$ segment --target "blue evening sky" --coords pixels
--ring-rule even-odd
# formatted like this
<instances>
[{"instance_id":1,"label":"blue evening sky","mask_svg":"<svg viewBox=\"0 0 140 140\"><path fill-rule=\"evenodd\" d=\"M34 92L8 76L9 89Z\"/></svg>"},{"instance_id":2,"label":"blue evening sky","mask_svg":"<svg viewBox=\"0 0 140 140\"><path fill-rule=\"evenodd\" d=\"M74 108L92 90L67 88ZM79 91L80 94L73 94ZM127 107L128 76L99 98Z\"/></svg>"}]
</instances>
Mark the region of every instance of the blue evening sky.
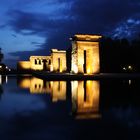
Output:
<instances>
[{"instance_id":1,"label":"blue evening sky","mask_svg":"<svg viewBox=\"0 0 140 140\"><path fill-rule=\"evenodd\" d=\"M69 39L73 34L80 33L99 34L112 37L121 37L132 38L137 37L140 33L140 0L77 0L0 0L0 14L1 12L0 21L0 46L5 56L4 61L8 66L12 67L16 66L17 61L22 60L28 60L30 55L48 55L51 48L63 49L67 49L71 45Z\"/></svg>"}]
</instances>

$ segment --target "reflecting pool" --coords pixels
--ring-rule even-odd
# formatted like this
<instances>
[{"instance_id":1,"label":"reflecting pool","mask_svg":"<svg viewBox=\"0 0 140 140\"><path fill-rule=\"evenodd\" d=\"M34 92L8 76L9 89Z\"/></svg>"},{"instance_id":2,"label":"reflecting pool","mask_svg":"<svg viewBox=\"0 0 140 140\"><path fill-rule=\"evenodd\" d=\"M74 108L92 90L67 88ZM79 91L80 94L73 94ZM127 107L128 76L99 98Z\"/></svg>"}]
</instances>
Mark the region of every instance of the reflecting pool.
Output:
<instances>
[{"instance_id":1,"label":"reflecting pool","mask_svg":"<svg viewBox=\"0 0 140 140\"><path fill-rule=\"evenodd\" d=\"M22 76L0 76L0 135L1 140L25 140L29 139L38 140L38 139L42 140L51 139L49 140L59 139L63 140L78 139L130 139L136 140L140 139L140 133L139 135L140 125L140 81L138 80L125 79L113 80L97 80L75 81L52 81L39 79L35 77L28 75Z\"/></svg>"}]
</instances>

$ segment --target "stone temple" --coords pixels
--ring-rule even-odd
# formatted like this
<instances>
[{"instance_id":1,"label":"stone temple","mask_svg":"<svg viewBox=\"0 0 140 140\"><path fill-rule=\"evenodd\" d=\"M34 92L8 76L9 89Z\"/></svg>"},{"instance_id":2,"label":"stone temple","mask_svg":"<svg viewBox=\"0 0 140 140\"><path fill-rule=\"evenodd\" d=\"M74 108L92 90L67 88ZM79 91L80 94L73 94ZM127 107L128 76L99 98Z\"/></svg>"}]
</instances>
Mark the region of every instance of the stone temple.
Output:
<instances>
[{"instance_id":1,"label":"stone temple","mask_svg":"<svg viewBox=\"0 0 140 140\"><path fill-rule=\"evenodd\" d=\"M71 72L77 74L75 73L91 74L95 74L100 72L100 56L99 45L101 37L102 36L96 35L80 34L76 34L78 35L75 35L71 38L70 39L72 43L71 60ZM30 56L30 60L28 61L22 61L18 62L17 69L20 70L40 70L46 71L57 72L61 73L62 72L66 72L68 68L67 67L67 60L68 62L67 54L65 50L61 50L53 49L52 48L50 56Z\"/></svg>"},{"instance_id":2,"label":"stone temple","mask_svg":"<svg viewBox=\"0 0 140 140\"><path fill-rule=\"evenodd\" d=\"M51 67L50 71L61 72L63 72L67 70L66 61L66 51L62 50L59 50L59 51L56 49L52 49L51 52Z\"/></svg>"},{"instance_id":3,"label":"stone temple","mask_svg":"<svg viewBox=\"0 0 140 140\"><path fill-rule=\"evenodd\" d=\"M51 55L49 56L30 56L30 57L29 61L19 61L17 65L17 69L22 71L27 70L25 71L32 70L46 71L59 72L65 72L67 68L66 65L66 51L62 50L52 49L51 51Z\"/></svg>"},{"instance_id":4,"label":"stone temple","mask_svg":"<svg viewBox=\"0 0 140 140\"><path fill-rule=\"evenodd\" d=\"M99 50L99 40L101 37L102 36L92 35L75 35L72 39L71 37L72 43L72 62L71 64L72 72L77 73L85 73L89 74L98 73L100 72L100 67Z\"/></svg>"}]
</instances>

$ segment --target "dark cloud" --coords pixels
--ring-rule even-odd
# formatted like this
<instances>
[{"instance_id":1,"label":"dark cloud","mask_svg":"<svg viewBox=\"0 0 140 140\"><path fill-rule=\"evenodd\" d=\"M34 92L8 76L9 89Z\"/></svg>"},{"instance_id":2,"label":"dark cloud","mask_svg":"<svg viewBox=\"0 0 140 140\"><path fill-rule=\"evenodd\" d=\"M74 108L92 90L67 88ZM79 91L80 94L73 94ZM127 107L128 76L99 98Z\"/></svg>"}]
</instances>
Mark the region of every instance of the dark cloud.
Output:
<instances>
[{"instance_id":1,"label":"dark cloud","mask_svg":"<svg viewBox=\"0 0 140 140\"><path fill-rule=\"evenodd\" d=\"M40 52L39 50L35 50L30 52L24 52L23 51L24 55L20 55L22 53L20 52L11 53L11 55L23 57L24 56L24 58L30 55L34 54L43 55L45 51L47 55L51 48L65 49L69 47L70 45L69 37L77 33L103 34L104 35L113 36L113 33L116 34L115 30L121 26L123 26L124 25L120 23L126 22L126 24L130 24L126 21L130 19L135 19L136 22L140 17L140 4L139 0L87 0L89 1L81 0L73 0L73 2L69 10L68 11L65 9L63 14L61 18L48 16L46 11L45 10L46 14L36 13L31 13L19 10L13 10L8 12L10 19L8 25L16 32L21 33L25 35L30 35L32 34L45 37L47 41L43 43L45 44L40 45ZM58 2L63 2L67 3L67 1L63 0L55 0ZM138 25L137 27L132 30L139 30L140 28ZM120 36L121 38L121 34L119 34ZM138 32L133 32L136 33Z\"/></svg>"},{"instance_id":2,"label":"dark cloud","mask_svg":"<svg viewBox=\"0 0 140 140\"><path fill-rule=\"evenodd\" d=\"M48 35L47 33L51 34L52 32L56 33L60 31L61 29L66 31L66 33L68 29L71 33L71 29L72 30L85 33L103 33L113 29L116 25L124 20L125 20L138 14L139 16L140 8L139 1L137 0L134 1L130 0L113 0L115 1L109 0L93 0L95 1L90 0L85 2L85 0L75 0L71 8L71 12L67 13L68 18L66 19L58 19L53 17L53 20L52 18L47 16L47 12L46 10L46 14L37 14L25 12L17 10L11 11L9 12L11 19L9 23L13 28L15 31L19 32L24 33L24 30L29 30L30 32L28 33L37 34L43 34ZM57 0L57 2L64 2L64 0ZM73 21L72 23L70 22Z\"/></svg>"},{"instance_id":3,"label":"dark cloud","mask_svg":"<svg viewBox=\"0 0 140 140\"><path fill-rule=\"evenodd\" d=\"M103 33L109 31L110 31L119 23L128 18L137 15L135 14L140 14L140 6L136 3L139 3L135 1L135 2L128 0L106 0L102 0L86 1L86 2L83 0L76 0L76 1L73 7L72 14L75 15L77 22L78 25L85 30L92 32L94 31L96 34L96 32Z\"/></svg>"},{"instance_id":4,"label":"dark cloud","mask_svg":"<svg viewBox=\"0 0 140 140\"><path fill-rule=\"evenodd\" d=\"M47 35L47 33L49 33L54 30L60 25L56 24L57 22L59 23L62 21L53 20L48 18L47 15L43 14L37 14L26 12L21 11L17 10L11 10L13 11L9 11L8 14L10 15L10 19L8 23L12 29L18 33L20 33L26 35L36 34L37 35Z\"/></svg>"}]
</instances>

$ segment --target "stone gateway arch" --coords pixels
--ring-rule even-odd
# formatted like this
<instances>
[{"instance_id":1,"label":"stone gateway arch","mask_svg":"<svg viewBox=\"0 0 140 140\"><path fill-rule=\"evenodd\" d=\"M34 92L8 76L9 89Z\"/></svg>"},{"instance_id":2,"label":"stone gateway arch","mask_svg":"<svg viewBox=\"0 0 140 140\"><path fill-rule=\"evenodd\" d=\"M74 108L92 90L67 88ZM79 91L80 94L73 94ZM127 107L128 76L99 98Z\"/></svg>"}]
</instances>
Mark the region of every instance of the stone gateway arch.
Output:
<instances>
[{"instance_id":1,"label":"stone gateway arch","mask_svg":"<svg viewBox=\"0 0 140 140\"><path fill-rule=\"evenodd\" d=\"M99 50L99 41L101 37L102 36L94 35L75 35L72 39L71 37L72 43L72 56L71 71L74 73L81 73L92 74L99 73L100 71L100 67Z\"/></svg>"}]
</instances>

